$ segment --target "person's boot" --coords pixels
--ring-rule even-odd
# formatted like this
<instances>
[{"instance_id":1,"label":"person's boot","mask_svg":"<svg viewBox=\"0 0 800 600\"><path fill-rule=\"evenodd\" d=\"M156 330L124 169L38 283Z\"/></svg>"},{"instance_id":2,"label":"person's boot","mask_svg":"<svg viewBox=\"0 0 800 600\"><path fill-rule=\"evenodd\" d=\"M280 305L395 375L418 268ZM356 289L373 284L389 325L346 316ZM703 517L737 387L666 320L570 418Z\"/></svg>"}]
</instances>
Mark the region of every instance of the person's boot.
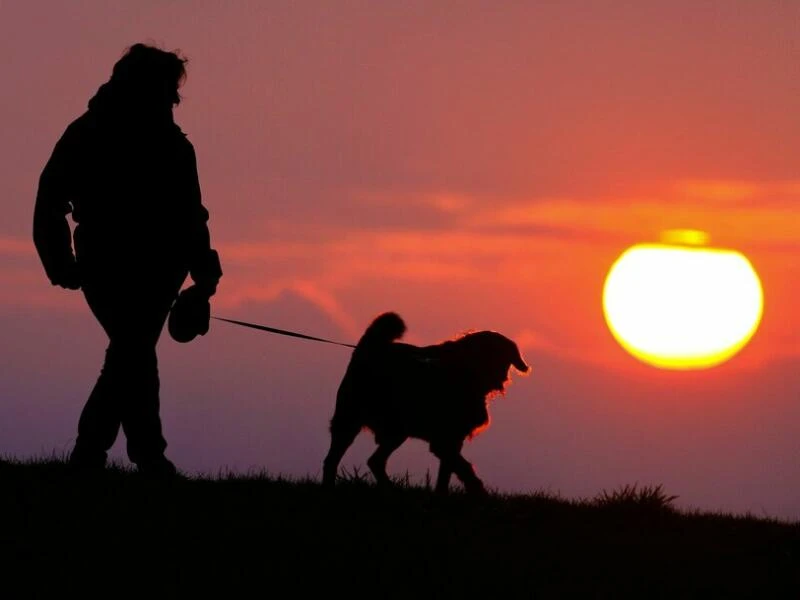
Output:
<instances>
[{"instance_id":1,"label":"person's boot","mask_svg":"<svg viewBox=\"0 0 800 600\"><path fill-rule=\"evenodd\" d=\"M69 469L77 474L86 475L95 475L103 473L105 469L107 457L107 453L102 450L90 448L83 444L77 443L70 455L68 462Z\"/></svg>"}]
</instances>

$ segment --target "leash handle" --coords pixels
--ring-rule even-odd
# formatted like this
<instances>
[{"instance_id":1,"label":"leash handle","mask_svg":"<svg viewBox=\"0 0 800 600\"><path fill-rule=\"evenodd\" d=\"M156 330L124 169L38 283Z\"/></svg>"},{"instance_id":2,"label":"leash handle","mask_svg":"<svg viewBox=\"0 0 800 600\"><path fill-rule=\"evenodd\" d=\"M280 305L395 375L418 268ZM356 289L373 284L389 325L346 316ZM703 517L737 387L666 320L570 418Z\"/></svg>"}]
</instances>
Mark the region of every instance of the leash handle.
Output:
<instances>
[{"instance_id":1,"label":"leash handle","mask_svg":"<svg viewBox=\"0 0 800 600\"><path fill-rule=\"evenodd\" d=\"M305 339L327 343L351 348L355 348L355 345L339 342L295 332L289 331L252 323L219 317L212 316L213 319L222 321L241 326L277 334Z\"/></svg>"}]
</instances>

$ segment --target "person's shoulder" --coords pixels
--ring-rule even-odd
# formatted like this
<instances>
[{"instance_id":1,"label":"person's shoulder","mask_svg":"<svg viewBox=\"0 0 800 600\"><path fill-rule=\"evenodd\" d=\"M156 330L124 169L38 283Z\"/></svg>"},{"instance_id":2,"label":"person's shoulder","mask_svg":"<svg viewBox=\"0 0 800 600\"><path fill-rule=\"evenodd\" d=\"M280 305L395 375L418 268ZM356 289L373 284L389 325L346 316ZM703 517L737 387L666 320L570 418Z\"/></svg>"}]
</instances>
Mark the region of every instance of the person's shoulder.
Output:
<instances>
[{"instance_id":1,"label":"person's shoulder","mask_svg":"<svg viewBox=\"0 0 800 600\"><path fill-rule=\"evenodd\" d=\"M94 127L92 116L87 111L68 124L62 133L58 141L59 145L71 145L79 143L87 137L92 131Z\"/></svg>"},{"instance_id":2,"label":"person's shoulder","mask_svg":"<svg viewBox=\"0 0 800 600\"><path fill-rule=\"evenodd\" d=\"M86 111L69 123L66 130L69 131L77 132L96 127L97 121L96 116L90 111Z\"/></svg>"}]
</instances>

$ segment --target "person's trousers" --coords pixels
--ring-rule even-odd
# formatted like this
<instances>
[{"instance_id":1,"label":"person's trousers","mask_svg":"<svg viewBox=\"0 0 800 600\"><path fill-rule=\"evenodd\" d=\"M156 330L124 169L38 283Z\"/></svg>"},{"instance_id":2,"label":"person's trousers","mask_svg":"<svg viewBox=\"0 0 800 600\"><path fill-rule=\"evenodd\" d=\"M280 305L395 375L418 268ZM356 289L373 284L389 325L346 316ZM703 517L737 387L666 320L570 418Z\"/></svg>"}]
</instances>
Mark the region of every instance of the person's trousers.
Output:
<instances>
[{"instance_id":1,"label":"person's trousers","mask_svg":"<svg viewBox=\"0 0 800 600\"><path fill-rule=\"evenodd\" d=\"M105 463L108 450L113 446L121 426L126 437L128 458L135 464L141 465L162 460L167 444L163 435L160 415L159 380L156 346L171 306L186 275L162 273L134 283L123 283L115 277L86 277L83 283L83 292L90 308L110 339L101 372L80 416L77 441L71 459L75 462L100 465Z\"/></svg>"}]
</instances>

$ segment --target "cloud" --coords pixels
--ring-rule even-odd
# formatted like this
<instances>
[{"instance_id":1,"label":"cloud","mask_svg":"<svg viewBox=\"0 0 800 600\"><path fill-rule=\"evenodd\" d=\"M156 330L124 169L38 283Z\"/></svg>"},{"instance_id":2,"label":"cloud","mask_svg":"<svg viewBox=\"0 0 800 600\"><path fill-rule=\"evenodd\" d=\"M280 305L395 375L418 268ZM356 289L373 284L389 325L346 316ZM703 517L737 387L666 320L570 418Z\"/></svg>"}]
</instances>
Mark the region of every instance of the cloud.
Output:
<instances>
[{"instance_id":1,"label":"cloud","mask_svg":"<svg viewBox=\"0 0 800 600\"><path fill-rule=\"evenodd\" d=\"M219 316L248 321L258 324L290 330L320 337L340 338L344 337L346 341L361 333L349 315L334 298L315 288L313 283L280 290L271 298L251 298L235 307L214 303L214 311Z\"/></svg>"},{"instance_id":2,"label":"cloud","mask_svg":"<svg viewBox=\"0 0 800 600\"><path fill-rule=\"evenodd\" d=\"M35 248L32 241L14 237L0 236L0 255L6 257L33 257L35 254Z\"/></svg>"},{"instance_id":3,"label":"cloud","mask_svg":"<svg viewBox=\"0 0 800 600\"><path fill-rule=\"evenodd\" d=\"M800 191L800 183L693 182L694 188L718 197L673 200L664 196L617 198L547 197L518 200L466 196L455 193L385 194L379 202L407 211L406 219L391 228L348 227L342 220L331 223L288 220L274 226L263 239L215 240L222 258L224 274L214 308L234 315L251 302L271 302L288 293L312 303L333 321L343 336L356 339L366 321L388 304L416 312L414 320L425 320L427 312L442 321L441 330L448 332L447 322L467 327L488 321L520 333L525 343L556 355L582 360L619 361L607 356L610 346L599 306L604 274L627 244L656 239L664 229L686 227L709 231L712 244L744 248L765 275L771 308L779 312L792 305L794 289L784 282L796 279L795 259L800 251L800 223L778 192L788 194ZM60 310L76 310L81 296L51 289L37 262L32 244L21 238L0 237L0 273L7 284L0 296L2 305L38 305ZM780 328L764 321L774 345L762 345L762 356L789 353L792 345L778 342L779 331L797 332L800 324L785 314ZM417 208L426 216L436 211L447 218L438 225L413 226ZM433 316L427 322L440 331ZM768 198L762 203L752 203L752 198Z\"/></svg>"},{"instance_id":4,"label":"cloud","mask_svg":"<svg viewBox=\"0 0 800 600\"><path fill-rule=\"evenodd\" d=\"M751 198L756 195L762 186L756 183L743 181L688 180L675 183L675 191L682 196L711 201L718 201L722 203L739 201Z\"/></svg>"},{"instance_id":5,"label":"cloud","mask_svg":"<svg viewBox=\"0 0 800 600\"><path fill-rule=\"evenodd\" d=\"M761 207L779 207L790 201L797 202L800 198L800 181L791 180L783 181L769 181L701 180L683 180L675 183L674 190L681 198L699 200L724 205L738 205L758 203Z\"/></svg>"},{"instance_id":6,"label":"cloud","mask_svg":"<svg viewBox=\"0 0 800 600\"><path fill-rule=\"evenodd\" d=\"M318 286L313 281L299 281L290 287L297 295L311 303L329 318L344 332L352 338L359 336L360 332L358 327L352 317L344 308L334 295Z\"/></svg>"},{"instance_id":7,"label":"cloud","mask_svg":"<svg viewBox=\"0 0 800 600\"><path fill-rule=\"evenodd\" d=\"M465 225L477 229L496 227L515 228L537 227L571 236L582 235L604 236L606 240L657 241L661 232L671 229L700 229L710 234L712 244L716 241L728 244L795 244L800 248L800 221L796 217L796 206L790 206L780 200L770 203L768 199L757 205L731 205L727 203L649 198L631 198L609 199L602 202L563 198L552 198L543 200L523 201L495 208L479 210L465 218Z\"/></svg>"}]
</instances>

